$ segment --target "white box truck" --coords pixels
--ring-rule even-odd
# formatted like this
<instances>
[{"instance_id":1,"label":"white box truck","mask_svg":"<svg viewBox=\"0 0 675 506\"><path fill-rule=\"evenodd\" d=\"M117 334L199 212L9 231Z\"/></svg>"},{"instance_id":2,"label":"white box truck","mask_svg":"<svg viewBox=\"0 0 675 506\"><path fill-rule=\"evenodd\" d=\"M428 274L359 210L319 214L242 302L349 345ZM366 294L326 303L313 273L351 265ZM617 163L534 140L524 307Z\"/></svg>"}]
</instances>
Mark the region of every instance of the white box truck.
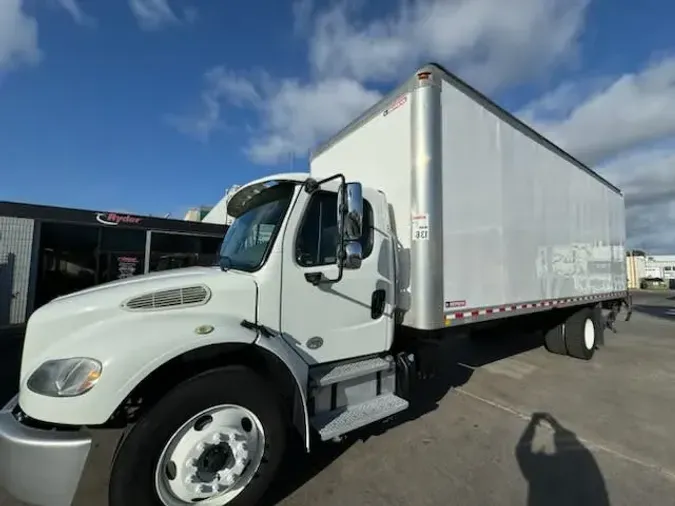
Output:
<instances>
[{"instance_id":1,"label":"white box truck","mask_svg":"<svg viewBox=\"0 0 675 506\"><path fill-rule=\"evenodd\" d=\"M218 267L181 269L113 282L56 299L35 312L28 322L22 359L19 395L0 413L0 484L18 498L36 505L61 506L71 504L98 428L122 424L126 429L115 454L108 493L110 506L253 505L263 495L278 471L290 435L298 435L308 452L314 439L329 440L407 409L414 393L413 380L426 376L425 348L464 331L510 323L540 329L551 352L589 360L602 339L604 325L601 309L609 308L612 320L628 296L626 285L624 203L621 191L436 64L429 64L314 153L309 174L280 174L243 185L229 201L227 213L235 218L224 238Z\"/></svg>"}]
</instances>

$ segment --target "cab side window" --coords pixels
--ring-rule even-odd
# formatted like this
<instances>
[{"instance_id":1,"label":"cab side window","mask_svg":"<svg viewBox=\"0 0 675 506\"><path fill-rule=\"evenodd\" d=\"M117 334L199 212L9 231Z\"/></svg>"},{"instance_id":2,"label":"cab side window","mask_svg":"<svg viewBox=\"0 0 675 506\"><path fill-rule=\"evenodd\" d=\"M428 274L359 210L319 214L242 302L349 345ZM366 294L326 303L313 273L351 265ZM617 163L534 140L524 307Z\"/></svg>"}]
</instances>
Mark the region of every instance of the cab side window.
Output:
<instances>
[{"instance_id":1,"label":"cab side window","mask_svg":"<svg viewBox=\"0 0 675 506\"><path fill-rule=\"evenodd\" d=\"M336 192L319 191L312 196L299 231L296 243L296 260L299 265L305 267L335 264L339 237L337 219L337 196ZM360 241L362 245L364 259L372 253L373 241L373 214L371 205L364 199L363 235Z\"/></svg>"}]
</instances>

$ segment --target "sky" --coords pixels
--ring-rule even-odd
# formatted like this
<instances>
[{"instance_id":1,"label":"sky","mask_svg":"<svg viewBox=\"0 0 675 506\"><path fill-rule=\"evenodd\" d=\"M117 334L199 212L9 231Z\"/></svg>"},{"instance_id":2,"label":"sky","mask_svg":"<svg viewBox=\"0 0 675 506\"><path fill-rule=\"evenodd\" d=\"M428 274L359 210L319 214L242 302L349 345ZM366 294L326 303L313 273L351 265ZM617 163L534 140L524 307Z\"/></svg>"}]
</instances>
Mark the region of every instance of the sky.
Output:
<instances>
[{"instance_id":1,"label":"sky","mask_svg":"<svg viewBox=\"0 0 675 506\"><path fill-rule=\"evenodd\" d=\"M0 0L0 200L179 217L190 207L216 204L228 187L276 172L307 170L307 154L426 62L438 62L591 166L626 193L628 245L655 253L675 253L675 126L675 2L667 0L485 0L245 0Z\"/></svg>"}]
</instances>

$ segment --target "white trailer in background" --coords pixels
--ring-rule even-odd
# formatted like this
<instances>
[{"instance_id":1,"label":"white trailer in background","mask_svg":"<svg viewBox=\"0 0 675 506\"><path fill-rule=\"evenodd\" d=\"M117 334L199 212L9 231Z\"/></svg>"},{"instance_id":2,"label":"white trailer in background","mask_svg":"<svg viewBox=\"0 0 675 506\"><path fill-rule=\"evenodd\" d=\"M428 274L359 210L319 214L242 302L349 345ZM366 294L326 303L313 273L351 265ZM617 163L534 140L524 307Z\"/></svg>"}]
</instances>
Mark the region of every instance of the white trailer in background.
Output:
<instances>
[{"instance_id":1,"label":"white trailer in background","mask_svg":"<svg viewBox=\"0 0 675 506\"><path fill-rule=\"evenodd\" d=\"M70 505L98 427L127 426L114 459L109 486L109 506L146 505L185 506L196 503L211 506L256 504L276 475L285 452L288 429L297 433L309 452L313 436L327 441L407 409L424 382L435 344L487 326L512 325L540 330L549 351L587 360L592 357L605 329L601 308L612 308L611 319L628 297L626 282L624 206L621 191L440 67L430 63L314 153L309 174L279 174L243 185L229 200L226 213L234 218L222 244L220 268L191 268L123 280L62 297L36 311L28 323L18 396L0 415L0 484L23 501L46 506Z\"/></svg>"}]
</instances>

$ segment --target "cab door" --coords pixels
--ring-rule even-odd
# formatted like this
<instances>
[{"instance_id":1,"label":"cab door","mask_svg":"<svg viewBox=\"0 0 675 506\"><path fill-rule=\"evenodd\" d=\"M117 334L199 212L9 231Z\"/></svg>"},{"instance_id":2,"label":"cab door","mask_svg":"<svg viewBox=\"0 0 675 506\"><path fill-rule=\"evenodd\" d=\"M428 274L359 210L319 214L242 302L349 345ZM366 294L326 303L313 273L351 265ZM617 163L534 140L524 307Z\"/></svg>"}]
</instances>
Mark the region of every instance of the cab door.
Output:
<instances>
[{"instance_id":1,"label":"cab door","mask_svg":"<svg viewBox=\"0 0 675 506\"><path fill-rule=\"evenodd\" d=\"M390 347L393 334L394 284L394 253L389 232L385 196L372 190L364 189L364 212L362 244L363 260L359 269L343 270L342 278L336 282L323 282L314 286L311 281L318 273L325 279L337 279L339 272L335 262L338 242L337 203L337 192L321 189L310 195L302 191L289 222L283 245L281 312L280 328L285 339L310 365L382 352Z\"/></svg>"}]
</instances>

